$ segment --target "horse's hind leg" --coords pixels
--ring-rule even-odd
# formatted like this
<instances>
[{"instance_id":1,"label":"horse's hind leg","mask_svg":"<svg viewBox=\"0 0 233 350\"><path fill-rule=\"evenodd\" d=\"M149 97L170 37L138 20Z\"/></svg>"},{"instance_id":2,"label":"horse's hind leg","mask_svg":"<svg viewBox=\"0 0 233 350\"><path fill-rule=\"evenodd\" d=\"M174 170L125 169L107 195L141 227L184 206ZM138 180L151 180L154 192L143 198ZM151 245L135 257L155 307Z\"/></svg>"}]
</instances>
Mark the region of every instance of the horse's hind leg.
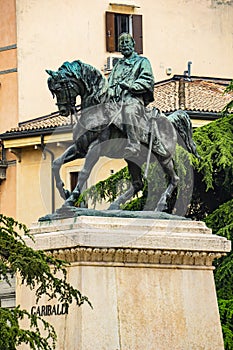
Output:
<instances>
[{"instance_id":1,"label":"horse's hind leg","mask_svg":"<svg viewBox=\"0 0 233 350\"><path fill-rule=\"evenodd\" d=\"M174 169L174 164L172 158L169 162L161 161L160 163L165 173L168 175L169 179L169 184L167 188L162 195L159 200L156 208L155 211L161 211L159 212L167 211L168 209L168 201L171 197L174 191L177 187L179 182L179 178L176 173Z\"/></svg>"},{"instance_id":2,"label":"horse's hind leg","mask_svg":"<svg viewBox=\"0 0 233 350\"><path fill-rule=\"evenodd\" d=\"M109 210L118 210L120 209L120 205L124 204L128 200L138 193L139 191L143 189L143 185L141 169L139 166L132 162L127 160L129 172L131 176L132 182L132 184L129 189L116 200L112 203L108 209Z\"/></svg>"}]
</instances>

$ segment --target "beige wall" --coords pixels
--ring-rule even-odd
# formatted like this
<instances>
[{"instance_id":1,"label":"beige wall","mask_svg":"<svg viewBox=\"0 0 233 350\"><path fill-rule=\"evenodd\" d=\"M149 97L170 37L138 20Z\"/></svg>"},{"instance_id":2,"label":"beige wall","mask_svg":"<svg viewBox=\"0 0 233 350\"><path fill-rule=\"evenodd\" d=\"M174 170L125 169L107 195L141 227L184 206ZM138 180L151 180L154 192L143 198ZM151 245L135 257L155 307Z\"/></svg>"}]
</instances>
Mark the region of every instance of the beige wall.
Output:
<instances>
[{"instance_id":1,"label":"beige wall","mask_svg":"<svg viewBox=\"0 0 233 350\"><path fill-rule=\"evenodd\" d=\"M233 70L231 62L233 55L233 49L232 45L233 37L233 24L232 20L233 12L233 1L201 0L168 0L166 1L150 1L142 2L145 9L144 24L145 33L151 33L145 42L145 51L149 57L153 57L153 61L155 74L159 80L166 78L165 71L167 67L172 67L172 74L182 74L187 68L187 62L192 60L192 75L218 77L224 77L228 78L233 76Z\"/></svg>"},{"instance_id":2,"label":"beige wall","mask_svg":"<svg viewBox=\"0 0 233 350\"><path fill-rule=\"evenodd\" d=\"M0 75L0 83L1 81L0 90L0 132L2 133L9 130L11 128L16 126L18 122L18 111L17 90L16 92L17 86L17 73L10 73L6 74ZM0 59L1 61L1 56Z\"/></svg>"},{"instance_id":3,"label":"beige wall","mask_svg":"<svg viewBox=\"0 0 233 350\"><path fill-rule=\"evenodd\" d=\"M0 13L1 17L0 22L0 133L4 132L17 124L18 120L18 102L17 79L17 72L7 72L8 70L17 69L17 49L11 46L16 44L16 15L15 0L0 0ZM8 166L7 171L7 180L0 181L0 213L14 217L16 216L16 165L12 162L16 158L11 154L7 153L8 160L11 161ZM0 161L1 159L1 147L0 149Z\"/></svg>"},{"instance_id":4,"label":"beige wall","mask_svg":"<svg viewBox=\"0 0 233 350\"><path fill-rule=\"evenodd\" d=\"M0 0L1 16L0 37L0 47L11 45L16 43L16 32L15 11L15 0Z\"/></svg>"},{"instance_id":5,"label":"beige wall","mask_svg":"<svg viewBox=\"0 0 233 350\"><path fill-rule=\"evenodd\" d=\"M17 72L8 73L4 73L8 70L15 69L17 66L17 51L15 48L9 49L5 49L8 47L16 44L16 17L15 0L0 0L1 21L0 30L0 100L0 133L10 129L11 127L15 126L18 120L18 106L17 83Z\"/></svg>"},{"instance_id":6,"label":"beige wall","mask_svg":"<svg viewBox=\"0 0 233 350\"><path fill-rule=\"evenodd\" d=\"M143 29L144 55L151 60L156 80L167 79L166 68L172 68L172 74L183 74L189 60L193 61L192 70L193 75L221 77L231 78L233 74L232 62L233 52L232 42L233 36L233 1L201 0L170 0L164 1L140 0L134 1L141 7L133 10L129 7L123 7L111 6L107 0L98 1L84 0L75 1L71 0L64 1L46 0L37 1L25 0L17 0L18 61L19 71L19 120L27 120L41 115L45 115L56 109L46 84L47 76L44 70L49 69L55 70L66 60L70 61L80 59L103 70L107 58L110 54L106 52L105 43L105 11L133 13L143 14Z\"/></svg>"},{"instance_id":7,"label":"beige wall","mask_svg":"<svg viewBox=\"0 0 233 350\"><path fill-rule=\"evenodd\" d=\"M22 159L20 163L17 163L17 219L21 222L23 222L28 225L33 221L35 221L34 213L37 212L38 218L45 213L44 203L41 198L40 177L40 166L42 158L40 150L35 150L31 147L28 147L22 150ZM50 210L50 195L51 189L49 173L50 173L49 164L49 159L47 159L44 165L47 169L47 181L45 182L46 188L45 192L43 192L47 194L47 205Z\"/></svg>"},{"instance_id":8,"label":"beige wall","mask_svg":"<svg viewBox=\"0 0 233 350\"><path fill-rule=\"evenodd\" d=\"M10 162L8 165L6 172L6 176L7 180L0 181L0 213L10 217L16 217L16 169L16 165L14 162ZM12 155L8 155L8 160L13 160L16 158Z\"/></svg>"}]
</instances>

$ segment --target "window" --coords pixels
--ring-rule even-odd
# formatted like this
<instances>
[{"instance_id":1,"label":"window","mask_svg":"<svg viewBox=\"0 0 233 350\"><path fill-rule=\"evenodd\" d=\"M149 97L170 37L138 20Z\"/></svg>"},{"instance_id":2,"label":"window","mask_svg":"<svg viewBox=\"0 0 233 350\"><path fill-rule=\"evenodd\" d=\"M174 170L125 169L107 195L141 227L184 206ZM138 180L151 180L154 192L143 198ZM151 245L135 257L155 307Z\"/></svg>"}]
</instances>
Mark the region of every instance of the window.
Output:
<instances>
[{"instance_id":1,"label":"window","mask_svg":"<svg viewBox=\"0 0 233 350\"><path fill-rule=\"evenodd\" d=\"M12 285L8 285L8 283L2 280L0 280L0 306L6 308L14 308L15 306L15 280L14 276L13 278L9 276L9 280L11 284Z\"/></svg>"},{"instance_id":2,"label":"window","mask_svg":"<svg viewBox=\"0 0 233 350\"><path fill-rule=\"evenodd\" d=\"M118 38L121 33L126 32L131 34L132 36L132 16L119 14L115 14L114 18L115 34L115 45L116 51L119 51L118 42Z\"/></svg>"},{"instance_id":3,"label":"window","mask_svg":"<svg viewBox=\"0 0 233 350\"><path fill-rule=\"evenodd\" d=\"M70 188L72 192L75 188L76 186L77 185L79 172L70 172Z\"/></svg>"},{"instance_id":4,"label":"window","mask_svg":"<svg viewBox=\"0 0 233 350\"><path fill-rule=\"evenodd\" d=\"M139 54L143 54L142 29L142 15L134 15L122 14L110 12L106 12L106 48L108 52L114 52L118 51L118 39L119 35L123 32L127 32L131 34L134 38L135 42L135 51Z\"/></svg>"},{"instance_id":5,"label":"window","mask_svg":"<svg viewBox=\"0 0 233 350\"><path fill-rule=\"evenodd\" d=\"M79 172L77 171L74 171L70 172L70 188L72 192L75 188L78 182L78 180ZM88 204L85 202L81 202L83 203L80 203L79 207L81 207L88 208ZM83 191L87 189L87 182L85 182L85 183L82 190Z\"/></svg>"}]
</instances>

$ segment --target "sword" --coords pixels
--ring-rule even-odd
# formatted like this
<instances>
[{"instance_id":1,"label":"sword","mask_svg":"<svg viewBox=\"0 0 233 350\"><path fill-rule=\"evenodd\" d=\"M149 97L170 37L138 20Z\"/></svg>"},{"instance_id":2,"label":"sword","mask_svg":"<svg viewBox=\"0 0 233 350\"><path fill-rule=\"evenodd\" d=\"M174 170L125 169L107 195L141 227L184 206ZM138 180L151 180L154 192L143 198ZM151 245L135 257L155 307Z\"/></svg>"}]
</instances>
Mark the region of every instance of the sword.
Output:
<instances>
[{"instance_id":1,"label":"sword","mask_svg":"<svg viewBox=\"0 0 233 350\"><path fill-rule=\"evenodd\" d=\"M149 168L151 155L152 149L153 140L154 136L154 123L156 119L159 112L158 108L157 110L156 108L155 115L154 113L150 119L151 123L151 128L150 139L148 152L147 159L146 167L144 175L144 178L147 179L148 177Z\"/></svg>"}]
</instances>

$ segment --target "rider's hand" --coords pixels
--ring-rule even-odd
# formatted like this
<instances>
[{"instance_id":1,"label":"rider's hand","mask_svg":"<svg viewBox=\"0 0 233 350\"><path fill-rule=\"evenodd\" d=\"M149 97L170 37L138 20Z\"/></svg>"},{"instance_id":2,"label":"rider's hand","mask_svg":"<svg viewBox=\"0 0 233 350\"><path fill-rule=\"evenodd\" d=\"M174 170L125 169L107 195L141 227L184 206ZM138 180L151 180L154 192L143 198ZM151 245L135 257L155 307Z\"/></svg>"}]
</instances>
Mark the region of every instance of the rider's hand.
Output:
<instances>
[{"instance_id":1,"label":"rider's hand","mask_svg":"<svg viewBox=\"0 0 233 350\"><path fill-rule=\"evenodd\" d=\"M130 88L130 87L127 83L123 82L122 83L121 81L120 86L123 90L129 90Z\"/></svg>"},{"instance_id":2,"label":"rider's hand","mask_svg":"<svg viewBox=\"0 0 233 350\"><path fill-rule=\"evenodd\" d=\"M115 93L113 89L109 88L108 93L109 98L112 99L115 97Z\"/></svg>"}]
</instances>

